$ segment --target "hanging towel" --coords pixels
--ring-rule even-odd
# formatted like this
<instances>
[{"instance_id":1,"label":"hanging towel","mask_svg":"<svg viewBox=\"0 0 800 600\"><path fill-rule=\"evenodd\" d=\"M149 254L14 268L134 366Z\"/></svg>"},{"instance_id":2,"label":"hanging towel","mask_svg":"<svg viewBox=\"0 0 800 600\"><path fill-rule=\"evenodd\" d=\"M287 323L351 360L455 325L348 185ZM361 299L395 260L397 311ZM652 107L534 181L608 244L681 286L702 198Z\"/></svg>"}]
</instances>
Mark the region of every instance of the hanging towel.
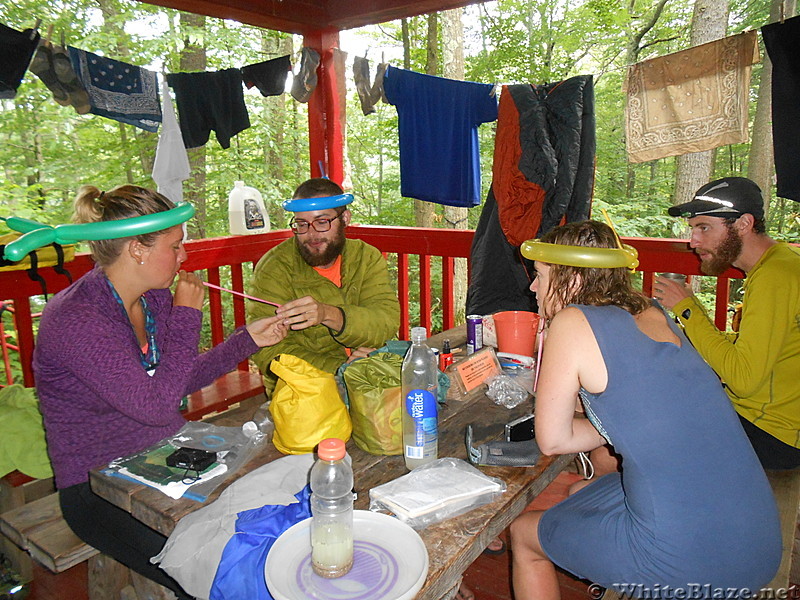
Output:
<instances>
[{"instance_id":1,"label":"hanging towel","mask_svg":"<svg viewBox=\"0 0 800 600\"><path fill-rule=\"evenodd\" d=\"M709 150L720 146L748 141L748 100L751 66L760 59L755 30L704 44L682 51L632 65L628 70L624 89L627 93L626 118L626 137L629 162L643 162L665 157Z\"/></svg>"},{"instance_id":2,"label":"hanging towel","mask_svg":"<svg viewBox=\"0 0 800 600\"><path fill-rule=\"evenodd\" d=\"M299 102L306 103L309 99L317 84L317 71L320 61L320 55L316 50L306 47L302 47L300 67L298 74L294 76L291 92L292 97Z\"/></svg>"},{"instance_id":3,"label":"hanging towel","mask_svg":"<svg viewBox=\"0 0 800 600\"><path fill-rule=\"evenodd\" d=\"M39 46L30 67L31 72L37 75L40 79L53 94L55 101L62 106L72 106L78 114L86 114L90 112L91 108L88 94L76 74L67 50L63 47L48 41L40 42Z\"/></svg>"},{"instance_id":4,"label":"hanging towel","mask_svg":"<svg viewBox=\"0 0 800 600\"><path fill-rule=\"evenodd\" d=\"M780 23L774 23L764 26L761 30L767 52L773 64L772 83L772 124L777 184L777 196L800 201L800 171L797 160L800 155L800 105L797 100L800 96L800 17L795 17Z\"/></svg>"},{"instance_id":5,"label":"hanging towel","mask_svg":"<svg viewBox=\"0 0 800 600\"><path fill-rule=\"evenodd\" d=\"M272 505L289 506L298 503L298 495L306 486L314 459L314 454L305 454L282 457L252 471L230 485L215 501L184 517L179 521L162 550L151 562L157 564L179 583L188 594L199 599L209 599L214 579L231 569L220 564L227 545L237 530L237 522L241 514ZM258 577L265 591L263 561L258 572L253 578ZM246 595L239 598L252 598Z\"/></svg>"},{"instance_id":6,"label":"hanging towel","mask_svg":"<svg viewBox=\"0 0 800 600\"><path fill-rule=\"evenodd\" d=\"M480 123L494 121L497 117L497 99L492 93L494 85L453 80L417 73L389 66L384 75L383 83L386 97L397 108L400 148L401 192L403 196L457 207L471 207L479 204L481 191L478 134L477 129Z\"/></svg>"},{"instance_id":7,"label":"hanging towel","mask_svg":"<svg viewBox=\"0 0 800 600\"><path fill-rule=\"evenodd\" d=\"M15 99L18 87L30 63L39 42L40 36L38 31L31 29L27 29L21 32L0 23L0 99Z\"/></svg>"},{"instance_id":8,"label":"hanging towel","mask_svg":"<svg viewBox=\"0 0 800 600\"><path fill-rule=\"evenodd\" d=\"M222 147L226 149L230 147L230 139L251 126L244 98L241 72L237 67L214 72L174 73L166 75L169 86L173 88L185 147L192 148L205 145L208 141L211 130L215 131L216 138Z\"/></svg>"},{"instance_id":9,"label":"hanging towel","mask_svg":"<svg viewBox=\"0 0 800 600\"><path fill-rule=\"evenodd\" d=\"M354 80L362 111L365 116L375 112L375 104L382 99L386 101L383 88L383 79L388 63L380 63L376 70L376 75L374 83L370 83L370 63L365 57L355 57L353 64L353 72Z\"/></svg>"},{"instance_id":10,"label":"hanging towel","mask_svg":"<svg viewBox=\"0 0 800 600\"><path fill-rule=\"evenodd\" d=\"M153 167L152 176L157 185L157 191L176 203L183 202L183 191L182 182L190 177L190 165L170 95L166 80L162 80L162 124Z\"/></svg>"},{"instance_id":11,"label":"hanging towel","mask_svg":"<svg viewBox=\"0 0 800 600\"><path fill-rule=\"evenodd\" d=\"M291 69L290 55L242 67L241 72L243 81L247 88L250 89L255 86L264 97L282 95L285 90L288 73Z\"/></svg>"},{"instance_id":12,"label":"hanging towel","mask_svg":"<svg viewBox=\"0 0 800 600\"><path fill-rule=\"evenodd\" d=\"M88 94L91 107L90 113L138 127L151 132L156 132L162 119L157 90L157 80L155 72L69 46L68 48L74 70Z\"/></svg>"}]
</instances>

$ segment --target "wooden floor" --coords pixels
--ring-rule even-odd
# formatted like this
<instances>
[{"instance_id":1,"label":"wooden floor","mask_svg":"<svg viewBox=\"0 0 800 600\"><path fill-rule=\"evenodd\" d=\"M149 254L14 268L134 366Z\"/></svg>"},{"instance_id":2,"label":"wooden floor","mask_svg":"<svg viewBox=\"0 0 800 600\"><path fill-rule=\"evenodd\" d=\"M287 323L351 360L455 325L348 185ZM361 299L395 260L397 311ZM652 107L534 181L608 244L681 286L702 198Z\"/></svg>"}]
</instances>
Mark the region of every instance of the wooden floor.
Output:
<instances>
[{"instance_id":1,"label":"wooden floor","mask_svg":"<svg viewBox=\"0 0 800 600\"><path fill-rule=\"evenodd\" d=\"M475 593L476 600L512 600L510 577L510 566L509 552L499 556L481 555L465 573L465 580ZM85 562L56 576L42 567L36 566L28 600L88 600L87 587L87 563ZM573 473L564 472L530 505L528 509L546 509L566 497L569 486L580 477ZM579 580L565 573L559 573L562 595L562 600L587 600L589 596L587 589L589 582ZM507 531L502 536L507 542Z\"/></svg>"}]
</instances>

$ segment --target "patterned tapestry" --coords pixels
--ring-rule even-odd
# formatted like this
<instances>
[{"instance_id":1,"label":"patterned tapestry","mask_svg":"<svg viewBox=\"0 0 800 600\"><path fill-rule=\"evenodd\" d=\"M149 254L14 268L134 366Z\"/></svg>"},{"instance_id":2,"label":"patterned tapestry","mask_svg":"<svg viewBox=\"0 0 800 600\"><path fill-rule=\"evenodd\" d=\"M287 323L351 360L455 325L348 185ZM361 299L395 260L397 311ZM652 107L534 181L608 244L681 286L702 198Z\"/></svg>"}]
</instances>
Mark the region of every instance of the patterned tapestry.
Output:
<instances>
[{"instance_id":1,"label":"patterned tapestry","mask_svg":"<svg viewBox=\"0 0 800 600\"><path fill-rule=\"evenodd\" d=\"M629 162L643 162L665 157L708 150L723 145L748 142L748 97L751 66L760 60L755 30L704 44L679 52L638 63L629 67L624 89L627 93L626 118L626 136Z\"/></svg>"}]
</instances>

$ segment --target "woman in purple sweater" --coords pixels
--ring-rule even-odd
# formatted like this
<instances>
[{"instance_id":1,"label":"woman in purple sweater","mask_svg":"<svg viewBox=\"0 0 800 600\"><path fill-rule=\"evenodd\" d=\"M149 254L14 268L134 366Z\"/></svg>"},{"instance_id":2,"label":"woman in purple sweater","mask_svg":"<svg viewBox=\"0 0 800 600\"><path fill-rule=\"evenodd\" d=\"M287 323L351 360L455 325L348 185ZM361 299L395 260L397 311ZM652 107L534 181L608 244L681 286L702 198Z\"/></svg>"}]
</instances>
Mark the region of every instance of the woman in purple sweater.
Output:
<instances>
[{"instance_id":1,"label":"woman in purple sweater","mask_svg":"<svg viewBox=\"0 0 800 600\"><path fill-rule=\"evenodd\" d=\"M166 538L93 493L88 485L88 472L118 457L137 452L178 431L185 422L178 409L182 397L214 381L258 349L282 341L287 329L278 317L263 319L237 329L225 342L200 355L198 348L205 287L196 275L179 270L186 257L181 224L154 233L125 238L90 242L95 268L48 302L41 319L33 363L51 460L65 520L80 539L145 576L173 590L181 598L189 598L178 584L148 560L160 552ZM125 185L105 193L92 186L82 186L75 200L75 221L82 223L110 221L167 211L176 206L164 196L139 186ZM174 295L168 290L178 275Z\"/></svg>"}]
</instances>

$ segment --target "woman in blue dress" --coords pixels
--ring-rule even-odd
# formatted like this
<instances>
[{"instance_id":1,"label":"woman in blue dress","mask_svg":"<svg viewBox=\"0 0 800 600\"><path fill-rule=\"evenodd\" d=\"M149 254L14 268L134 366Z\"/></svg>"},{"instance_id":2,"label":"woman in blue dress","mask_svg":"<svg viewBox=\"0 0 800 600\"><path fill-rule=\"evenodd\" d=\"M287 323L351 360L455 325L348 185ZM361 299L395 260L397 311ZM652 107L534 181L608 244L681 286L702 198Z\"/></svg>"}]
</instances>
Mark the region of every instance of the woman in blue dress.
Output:
<instances>
[{"instance_id":1,"label":"woman in blue dress","mask_svg":"<svg viewBox=\"0 0 800 600\"><path fill-rule=\"evenodd\" d=\"M590 581L636 597L721 598L742 596L768 583L777 570L782 552L777 510L768 481L717 378L661 307L631 287L628 268L566 266L557 262L583 263L567 245L623 250L610 226L587 220L562 226L549 233L526 253L535 259L536 278L530 289L537 295L541 314L549 323L537 389L535 432L540 450L547 455L587 452L609 442L622 458L621 472L605 475L550 509L524 513L511 525L514 593L517 600L560 598L554 564ZM582 405L587 418L576 416L576 401Z\"/></svg>"}]
</instances>

